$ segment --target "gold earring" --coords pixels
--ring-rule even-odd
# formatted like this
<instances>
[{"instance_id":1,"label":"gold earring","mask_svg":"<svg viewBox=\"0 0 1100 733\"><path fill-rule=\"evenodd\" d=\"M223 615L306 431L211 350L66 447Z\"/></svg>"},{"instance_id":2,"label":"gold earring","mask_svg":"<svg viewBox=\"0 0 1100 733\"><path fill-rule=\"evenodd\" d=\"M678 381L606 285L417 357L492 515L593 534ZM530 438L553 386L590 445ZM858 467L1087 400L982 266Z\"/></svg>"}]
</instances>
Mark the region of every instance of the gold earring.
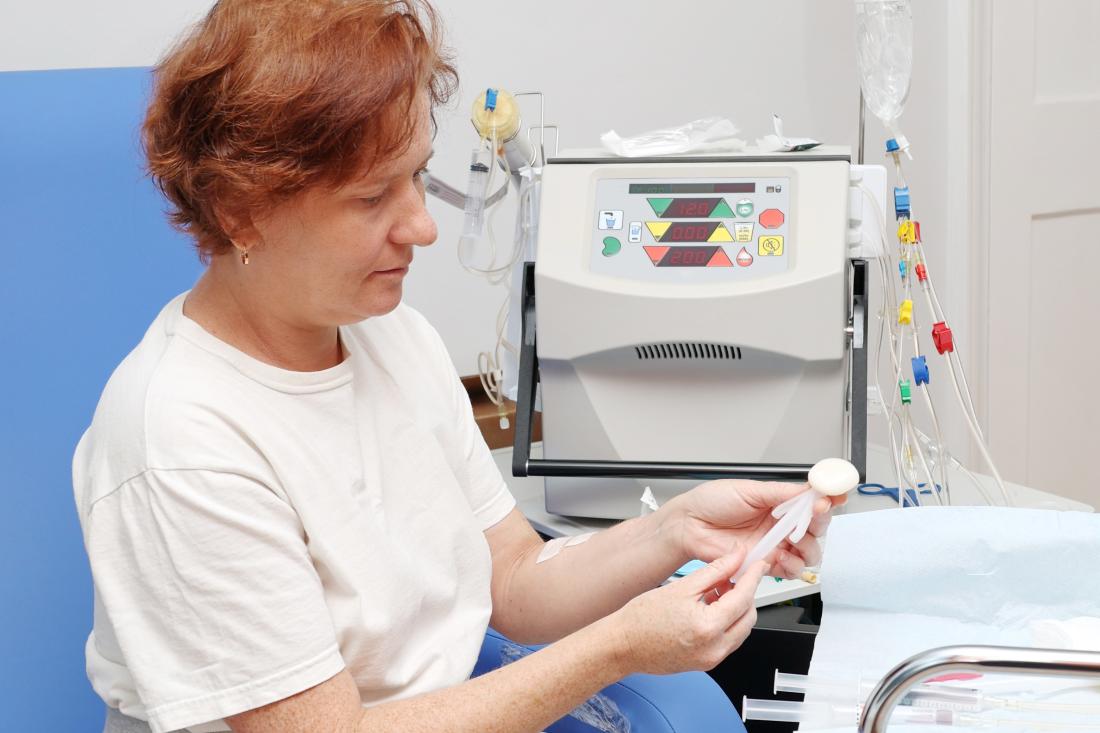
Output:
<instances>
[{"instance_id":1,"label":"gold earring","mask_svg":"<svg viewBox=\"0 0 1100 733\"><path fill-rule=\"evenodd\" d=\"M249 263L249 254L247 250L241 250L241 260L242 264L247 266Z\"/></svg>"}]
</instances>

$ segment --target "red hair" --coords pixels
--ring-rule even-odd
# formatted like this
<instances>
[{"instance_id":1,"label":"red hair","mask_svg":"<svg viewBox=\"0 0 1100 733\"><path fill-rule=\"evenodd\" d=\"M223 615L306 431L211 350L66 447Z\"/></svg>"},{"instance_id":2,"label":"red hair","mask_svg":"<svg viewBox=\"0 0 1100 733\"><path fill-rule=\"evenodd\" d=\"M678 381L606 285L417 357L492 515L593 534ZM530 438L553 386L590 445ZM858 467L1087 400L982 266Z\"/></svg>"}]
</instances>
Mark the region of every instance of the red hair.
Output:
<instances>
[{"instance_id":1,"label":"red hair","mask_svg":"<svg viewBox=\"0 0 1100 733\"><path fill-rule=\"evenodd\" d=\"M152 97L143 126L143 142L151 177L170 202L172 224L191 235L204 262L233 247L228 222L243 214L259 213L313 185L341 186L362 174L363 168L399 155L410 146L419 100L426 94L432 109L448 100L457 86L457 72L440 40L438 16L426 0L218 0L208 15L156 66Z\"/></svg>"}]
</instances>

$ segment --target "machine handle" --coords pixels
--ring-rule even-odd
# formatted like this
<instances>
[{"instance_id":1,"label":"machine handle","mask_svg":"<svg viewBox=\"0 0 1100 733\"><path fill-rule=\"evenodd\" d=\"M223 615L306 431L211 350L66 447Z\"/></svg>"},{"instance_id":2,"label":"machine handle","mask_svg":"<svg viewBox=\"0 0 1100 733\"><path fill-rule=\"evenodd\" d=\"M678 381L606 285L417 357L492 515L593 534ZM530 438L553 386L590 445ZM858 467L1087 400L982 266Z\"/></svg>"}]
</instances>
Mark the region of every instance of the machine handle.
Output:
<instances>
[{"instance_id":1,"label":"machine handle","mask_svg":"<svg viewBox=\"0 0 1100 733\"><path fill-rule=\"evenodd\" d=\"M527 459L527 475L581 477L687 479L708 480L723 478L735 478L765 481L806 481L811 466L800 464L739 464L585 460Z\"/></svg>"}]
</instances>

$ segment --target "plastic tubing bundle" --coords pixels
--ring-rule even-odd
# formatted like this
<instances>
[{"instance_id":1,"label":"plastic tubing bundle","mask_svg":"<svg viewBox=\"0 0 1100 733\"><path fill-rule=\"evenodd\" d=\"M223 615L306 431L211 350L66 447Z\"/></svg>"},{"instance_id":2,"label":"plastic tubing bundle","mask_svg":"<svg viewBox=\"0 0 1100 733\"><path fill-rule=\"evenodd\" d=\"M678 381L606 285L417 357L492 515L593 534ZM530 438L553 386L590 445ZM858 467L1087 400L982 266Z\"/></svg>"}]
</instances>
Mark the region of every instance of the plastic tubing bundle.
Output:
<instances>
[{"instance_id":1,"label":"plastic tubing bundle","mask_svg":"<svg viewBox=\"0 0 1100 733\"><path fill-rule=\"evenodd\" d=\"M933 490L934 501L952 503L947 468L953 460L945 447L939 416L929 390L934 356L922 348L920 303L926 306L932 344L946 369L958 404L968 428L999 489L1002 503L1010 506L1012 502L988 450L957 349L958 344L940 304L925 255L919 222L913 218L910 189L906 181L898 143L892 139L887 141L886 152L892 157L895 169L894 208L897 222L896 245L891 252L886 243L889 238L884 221L879 221L883 255L878 258L882 291L882 309L879 314L879 340L874 369L875 383L884 402L893 462L899 493L900 506L908 506L911 497L917 501L919 483L942 487L942 492ZM934 427L930 438L915 423L913 411L914 392L918 392ZM883 349L888 349L893 378L889 399L882 388L880 373ZM987 502L994 503L979 481L968 473Z\"/></svg>"}]
</instances>

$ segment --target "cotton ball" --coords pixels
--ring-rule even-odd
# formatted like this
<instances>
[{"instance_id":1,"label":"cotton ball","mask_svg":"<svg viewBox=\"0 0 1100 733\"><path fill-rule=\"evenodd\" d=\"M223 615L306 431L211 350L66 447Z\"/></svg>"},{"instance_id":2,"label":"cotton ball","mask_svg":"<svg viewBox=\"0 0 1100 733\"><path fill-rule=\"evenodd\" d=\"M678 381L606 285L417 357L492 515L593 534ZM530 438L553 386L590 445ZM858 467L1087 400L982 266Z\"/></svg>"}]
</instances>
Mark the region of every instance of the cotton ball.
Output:
<instances>
[{"instance_id":1,"label":"cotton ball","mask_svg":"<svg viewBox=\"0 0 1100 733\"><path fill-rule=\"evenodd\" d=\"M808 478L810 486L820 494L828 496L837 496L845 494L858 486L859 482L859 473L853 464L846 460L838 458L826 458L815 464L809 472Z\"/></svg>"}]
</instances>

